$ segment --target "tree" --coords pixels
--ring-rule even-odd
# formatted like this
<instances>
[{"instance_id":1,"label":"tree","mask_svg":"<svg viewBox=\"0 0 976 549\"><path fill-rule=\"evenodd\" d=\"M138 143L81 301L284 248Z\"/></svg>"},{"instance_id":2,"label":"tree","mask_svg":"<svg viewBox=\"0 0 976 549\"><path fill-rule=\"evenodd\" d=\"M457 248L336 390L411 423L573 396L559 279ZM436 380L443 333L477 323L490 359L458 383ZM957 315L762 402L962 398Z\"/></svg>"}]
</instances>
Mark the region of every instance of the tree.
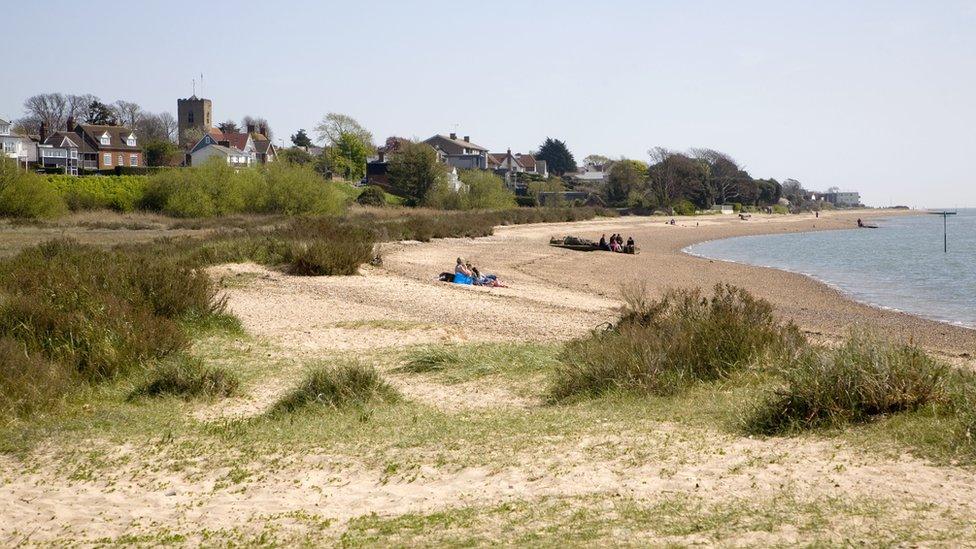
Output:
<instances>
[{"instance_id":1,"label":"tree","mask_svg":"<svg viewBox=\"0 0 976 549\"><path fill-rule=\"evenodd\" d=\"M228 119L223 122L219 123L217 127L223 133L228 133L232 134L236 133L240 133L240 128L237 123L232 120Z\"/></svg>"},{"instance_id":2,"label":"tree","mask_svg":"<svg viewBox=\"0 0 976 549\"><path fill-rule=\"evenodd\" d=\"M121 100L117 100L111 107L113 115L118 124L130 128L135 128L143 115L142 109L138 104Z\"/></svg>"},{"instance_id":3,"label":"tree","mask_svg":"<svg viewBox=\"0 0 976 549\"><path fill-rule=\"evenodd\" d=\"M373 148L373 137L371 133L363 127L360 123L350 116L338 113L329 112L315 128L317 135L318 141L327 145L332 145L338 142L338 141L343 134L352 134L356 136L369 148Z\"/></svg>"},{"instance_id":4,"label":"tree","mask_svg":"<svg viewBox=\"0 0 976 549\"><path fill-rule=\"evenodd\" d=\"M117 125L117 120L114 111L108 106L96 99L94 99L87 107L84 117L87 124L98 125Z\"/></svg>"},{"instance_id":5,"label":"tree","mask_svg":"<svg viewBox=\"0 0 976 549\"><path fill-rule=\"evenodd\" d=\"M782 186L774 179L770 179L766 180L754 180L758 186L758 201L760 204L769 206L778 204L779 201L782 195Z\"/></svg>"},{"instance_id":6,"label":"tree","mask_svg":"<svg viewBox=\"0 0 976 549\"><path fill-rule=\"evenodd\" d=\"M415 205L423 203L429 190L443 180L446 176L444 168L438 161L437 153L431 146L422 143L401 142L398 151L390 158L388 166L388 175L390 184L401 191L408 199L408 204Z\"/></svg>"},{"instance_id":7,"label":"tree","mask_svg":"<svg viewBox=\"0 0 976 549\"><path fill-rule=\"evenodd\" d=\"M658 161L649 167L648 192L652 199L658 204L664 206L672 206L682 199L690 199L694 197L701 201L707 201L708 187L706 186L707 170L702 163L683 154L674 152L659 147L649 151L651 158Z\"/></svg>"},{"instance_id":8,"label":"tree","mask_svg":"<svg viewBox=\"0 0 976 549\"><path fill-rule=\"evenodd\" d=\"M795 179L789 178L782 183L782 197L787 199L792 205L797 207L801 206L805 199L806 192L801 183Z\"/></svg>"},{"instance_id":9,"label":"tree","mask_svg":"<svg viewBox=\"0 0 976 549\"><path fill-rule=\"evenodd\" d=\"M328 168L333 174L341 176L346 180L358 181L365 176L366 163L370 150L357 136L351 133L342 133L336 143L327 148L325 155Z\"/></svg>"},{"instance_id":10,"label":"tree","mask_svg":"<svg viewBox=\"0 0 976 549\"><path fill-rule=\"evenodd\" d=\"M278 159L285 162L296 165L304 165L311 164L316 160L311 154L300 148L289 148L278 151Z\"/></svg>"},{"instance_id":11,"label":"tree","mask_svg":"<svg viewBox=\"0 0 976 549\"><path fill-rule=\"evenodd\" d=\"M253 126L256 131L260 131L260 128L264 127L264 135L270 140L272 137L272 131L268 122L264 117L256 117L248 115L243 118L240 126L246 130L249 126Z\"/></svg>"},{"instance_id":12,"label":"tree","mask_svg":"<svg viewBox=\"0 0 976 549\"><path fill-rule=\"evenodd\" d=\"M306 133L304 129L299 129L297 133L291 136L291 140L294 145L298 147L302 147L307 148L312 146L312 141Z\"/></svg>"},{"instance_id":13,"label":"tree","mask_svg":"<svg viewBox=\"0 0 976 549\"><path fill-rule=\"evenodd\" d=\"M145 156L147 166L153 167L160 166L179 166L183 160L183 152L172 141L168 140L154 140L143 143L142 146Z\"/></svg>"},{"instance_id":14,"label":"tree","mask_svg":"<svg viewBox=\"0 0 976 549\"><path fill-rule=\"evenodd\" d=\"M178 124L175 118L167 112L157 114L151 113L143 113L133 128L140 142L159 141L169 141L175 143L178 130Z\"/></svg>"},{"instance_id":15,"label":"tree","mask_svg":"<svg viewBox=\"0 0 976 549\"><path fill-rule=\"evenodd\" d=\"M493 172L482 170L465 170L458 176L464 185L461 191L462 197L461 201L465 209L507 209L516 207L515 195L505 186L504 180Z\"/></svg>"},{"instance_id":16,"label":"tree","mask_svg":"<svg viewBox=\"0 0 976 549\"><path fill-rule=\"evenodd\" d=\"M604 194L607 204L613 206L621 206L630 205L646 192L648 168L647 164L638 160L622 159L613 163L609 171L607 183L604 190Z\"/></svg>"},{"instance_id":17,"label":"tree","mask_svg":"<svg viewBox=\"0 0 976 549\"><path fill-rule=\"evenodd\" d=\"M535 158L547 161L548 172L561 176L569 172L573 172L577 171L577 166L573 156L564 142L557 139L547 137Z\"/></svg>"},{"instance_id":18,"label":"tree","mask_svg":"<svg viewBox=\"0 0 976 549\"><path fill-rule=\"evenodd\" d=\"M605 166L611 162L610 158L603 155L595 154L590 154L584 158L582 162L584 166Z\"/></svg>"}]
</instances>

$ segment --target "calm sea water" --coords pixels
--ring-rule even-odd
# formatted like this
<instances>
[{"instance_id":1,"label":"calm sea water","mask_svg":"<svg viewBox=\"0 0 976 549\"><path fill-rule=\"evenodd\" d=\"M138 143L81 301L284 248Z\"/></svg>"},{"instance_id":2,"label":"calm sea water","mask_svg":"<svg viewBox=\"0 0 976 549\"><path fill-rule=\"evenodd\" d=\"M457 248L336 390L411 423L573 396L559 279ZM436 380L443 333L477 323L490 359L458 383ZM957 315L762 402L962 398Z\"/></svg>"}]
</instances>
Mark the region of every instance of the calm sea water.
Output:
<instances>
[{"instance_id":1,"label":"calm sea water","mask_svg":"<svg viewBox=\"0 0 976 549\"><path fill-rule=\"evenodd\" d=\"M687 252L709 258L777 268L808 275L835 287L859 301L976 329L976 209L968 209L948 218L949 252L943 254L943 221L941 216L927 215L900 217L870 222L879 225L880 229L859 229L806 233L742 237L706 242L688 247Z\"/></svg>"}]
</instances>

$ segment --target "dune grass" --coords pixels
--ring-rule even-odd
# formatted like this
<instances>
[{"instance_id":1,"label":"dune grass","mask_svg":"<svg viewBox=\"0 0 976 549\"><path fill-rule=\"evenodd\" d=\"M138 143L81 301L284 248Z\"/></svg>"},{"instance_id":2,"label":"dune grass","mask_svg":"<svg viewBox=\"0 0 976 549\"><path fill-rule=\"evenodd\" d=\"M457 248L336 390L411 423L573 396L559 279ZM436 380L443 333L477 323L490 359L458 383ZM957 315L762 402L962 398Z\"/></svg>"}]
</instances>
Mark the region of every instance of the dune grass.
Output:
<instances>
[{"instance_id":1,"label":"dune grass","mask_svg":"<svg viewBox=\"0 0 976 549\"><path fill-rule=\"evenodd\" d=\"M129 400L147 397L176 396L184 399L225 397L232 396L238 392L240 384L239 378L224 368L207 366L198 358L181 354L153 366L143 380L129 396Z\"/></svg>"},{"instance_id":2,"label":"dune grass","mask_svg":"<svg viewBox=\"0 0 976 549\"><path fill-rule=\"evenodd\" d=\"M698 290L670 290L659 300L650 300L642 287L629 289L625 294L627 305L620 320L606 329L594 331L589 337L570 343L561 356L563 364L556 375L549 393L550 400L559 401L582 396L597 396L605 392L622 389L662 395L673 394L693 384L719 379L760 359L787 357L803 344L803 337L794 325L778 321L773 315L771 305L741 289L719 284L708 298Z\"/></svg>"},{"instance_id":3,"label":"dune grass","mask_svg":"<svg viewBox=\"0 0 976 549\"><path fill-rule=\"evenodd\" d=\"M348 363L335 366L320 366L310 371L297 387L278 400L269 411L269 415L273 417L308 409L312 407L326 407L334 409L368 405L375 400L394 401L398 398L396 391L383 380L375 368L356 363Z\"/></svg>"}]
</instances>

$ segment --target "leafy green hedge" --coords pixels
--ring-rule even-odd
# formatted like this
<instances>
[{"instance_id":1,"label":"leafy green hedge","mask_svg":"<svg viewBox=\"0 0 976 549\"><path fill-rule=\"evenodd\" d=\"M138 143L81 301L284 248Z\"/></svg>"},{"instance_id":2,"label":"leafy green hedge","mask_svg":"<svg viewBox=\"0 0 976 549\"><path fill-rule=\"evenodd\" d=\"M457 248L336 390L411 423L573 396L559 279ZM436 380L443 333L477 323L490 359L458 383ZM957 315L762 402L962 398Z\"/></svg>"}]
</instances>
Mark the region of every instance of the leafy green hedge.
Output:
<instances>
[{"instance_id":1,"label":"leafy green hedge","mask_svg":"<svg viewBox=\"0 0 976 549\"><path fill-rule=\"evenodd\" d=\"M48 175L47 178L62 196L70 209L74 211L89 209L111 209L116 211L125 212L131 211L137 207L145 192L149 178L145 176L129 175L113 176L93 176L79 177L63 175Z\"/></svg>"}]
</instances>

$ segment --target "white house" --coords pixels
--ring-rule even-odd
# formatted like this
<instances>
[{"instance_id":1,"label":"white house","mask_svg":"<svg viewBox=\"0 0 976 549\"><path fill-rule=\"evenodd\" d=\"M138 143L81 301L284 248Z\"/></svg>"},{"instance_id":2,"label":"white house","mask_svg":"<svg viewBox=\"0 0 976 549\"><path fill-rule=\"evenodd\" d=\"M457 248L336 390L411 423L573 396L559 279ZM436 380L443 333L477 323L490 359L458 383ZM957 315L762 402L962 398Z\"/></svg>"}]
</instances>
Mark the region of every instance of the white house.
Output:
<instances>
[{"instance_id":1,"label":"white house","mask_svg":"<svg viewBox=\"0 0 976 549\"><path fill-rule=\"evenodd\" d=\"M5 157L10 158L25 166L29 162L37 162L37 144L28 137L13 134L12 129L12 123L0 118L0 149Z\"/></svg>"},{"instance_id":2,"label":"white house","mask_svg":"<svg viewBox=\"0 0 976 549\"><path fill-rule=\"evenodd\" d=\"M230 147L214 144L210 144L202 147L195 148L191 153L191 165L195 166L199 166L205 163L214 157L223 158L228 165L237 168L245 168L251 166L254 162L254 155L245 152L235 147Z\"/></svg>"}]
</instances>

